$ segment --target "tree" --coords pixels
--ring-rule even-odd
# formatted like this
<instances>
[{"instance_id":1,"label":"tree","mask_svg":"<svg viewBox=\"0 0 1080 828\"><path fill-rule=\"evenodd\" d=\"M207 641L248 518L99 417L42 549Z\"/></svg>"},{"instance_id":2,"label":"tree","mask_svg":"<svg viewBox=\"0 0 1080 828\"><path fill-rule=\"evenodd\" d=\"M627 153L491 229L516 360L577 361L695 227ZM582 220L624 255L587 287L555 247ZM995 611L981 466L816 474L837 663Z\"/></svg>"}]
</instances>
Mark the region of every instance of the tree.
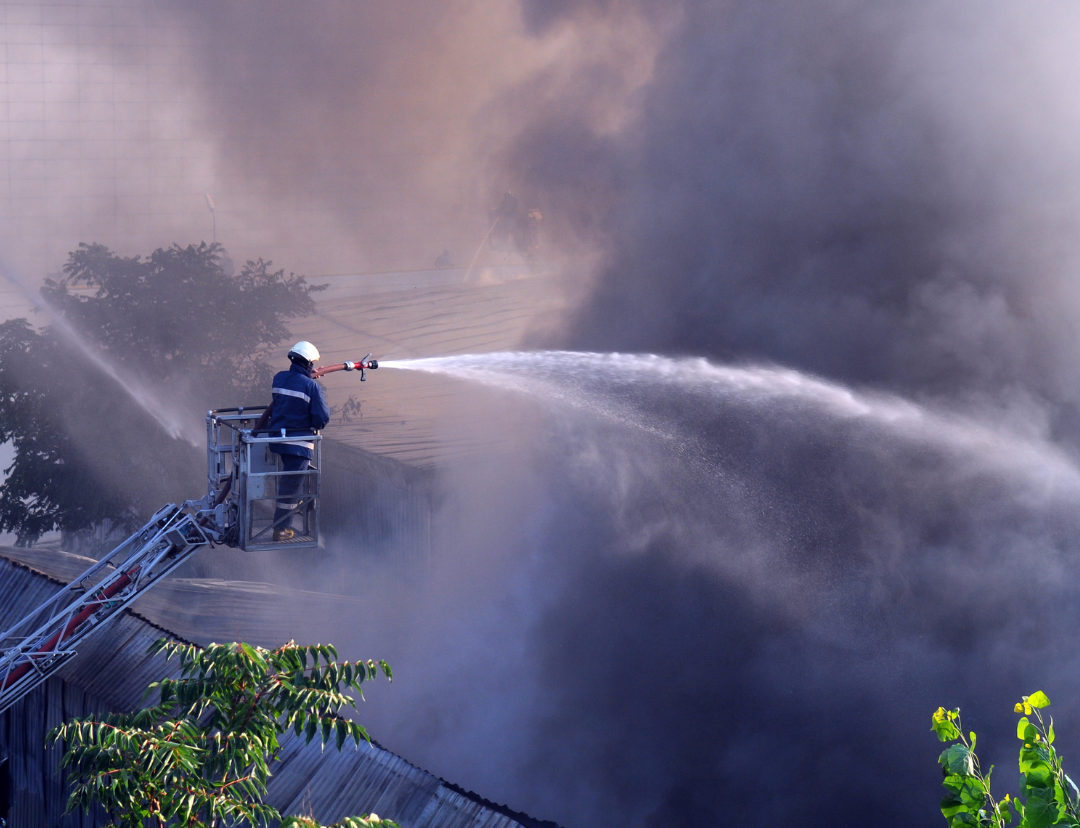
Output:
<instances>
[{"instance_id":1,"label":"tree","mask_svg":"<svg viewBox=\"0 0 1080 828\"><path fill-rule=\"evenodd\" d=\"M225 405L266 403L273 369L266 356L289 335L286 320L314 313L313 291L321 289L260 259L248 262L236 276L229 275L227 258L220 244L201 244L155 250L148 258L118 256L100 244L82 245L70 255L61 278L47 280L41 295L64 322L36 330L23 318L0 323L0 442L12 442L16 457L0 490L0 529L16 533L20 543L29 544L51 529L76 532L108 520L134 527L168 500L185 499L203 486L202 450L167 434L100 366L107 363L127 382L153 389L174 419L197 426L207 408ZM67 324L89 343L95 362L64 332Z\"/></svg>"},{"instance_id":2,"label":"tree","mask_svg":"<svg viewBox=\"0 0 1080 828\"><path fill-rule=\"evenodd\" d=\"M155 378L197 377L196 387L221 396L221 404L254 395L265 396L273 370L265 361L267 351L290 335L285 320L315 313L315 304L310 295L326 286L309 286L303 277L271 269L272 263L259 259L247 262L234 277L225 270L231 266L220 243L179 246L156 250L147 258L118 256L101 244L83 245L69 255L61 280L47 279L42 296L79 330L88 333L106 357L122 369ZM82 285L95 289L94 295L73 294L70 288Z\"/></svg>"},{"instance_id":3,"label":"tree","mask_svg":"<svg viewBox=\"0 0 1080 828\"><path fill-rule=\"evenodd\" d=\"M1019 769L1022 776L1020 799L1007 794L999 801L993 797L990 783L993 767L984 772L975 750L977 739L975 732L964 735L959 709L947 710L939 706L932 716L932 729L942 742L953 742L939 757L947 793L941 802L941 810L951 828L974 826L1004 828L1016 815L1019 828L1048 828L1052 826L1080 827L1080 789L1064 771L1062 759L1054 745L1056 738L1052 717L1045 721L1041 711L1051 704L1044 692L1038 690L1015 705L1014 711L1022 714L1017 726L1017 736L1022 744L1019 756Z\"/></svg>"},{"instance_id":4,"label":"tree","mask_svg":"<svg viewBox=\"0 0 1080 828\"><path fill-rule=\"evenodd\" d=\"M365 728L341 715L343 709L356 707L350 689L362 697L362 683L382 673L392 681L392 673L385 661L337 662L337 651L330 645L299 646L291 642L272 651L240 643L199 647L160 639L151 649L179 662L180 677L152 683L146 694L157 694L157 703L134 713L84 717L67 722L50 733L49 740L66 745L60 767L67 768L72 785L67 811L99 804L121 828L174 825L186 828L275 824L297 828L320 828L312 817L300 815L284 817L263 801L272 763L281 751L281 737L290 729L309 743L317 737L324 747L333 735L338 751L350 739L357 747L361 740L370 741ZM336 828L395 826L373 814L344 820Z\"/></svg>"}]
</instances>

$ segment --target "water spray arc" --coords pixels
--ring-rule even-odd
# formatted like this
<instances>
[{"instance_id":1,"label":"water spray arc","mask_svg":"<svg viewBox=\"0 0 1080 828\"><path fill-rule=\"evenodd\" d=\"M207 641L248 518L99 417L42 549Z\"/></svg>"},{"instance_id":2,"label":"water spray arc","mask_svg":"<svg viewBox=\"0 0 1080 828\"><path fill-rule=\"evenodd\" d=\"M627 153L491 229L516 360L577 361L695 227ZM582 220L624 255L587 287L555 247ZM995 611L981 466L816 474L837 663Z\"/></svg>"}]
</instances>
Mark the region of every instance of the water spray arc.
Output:
<instances>
[{"instance_id":1,"label":"water spray arc","mask_svg":"<svg viewBox=\"0 0 1080 828\"><path fill-rule=\"evenodd\" d=\"M1080 495L1080 472L1072 458L1052 444L1012 434L965 416L936 411L894 395L860 391L795 370L769 366L735 366L715 364L703 358L672 358L649 354L540 351L536 352L501 352L383 361L382 368L427 372L475 382L496 388L554 400L590 414L667 439L680 440L680 435L635 412L633 404L614 400L632 398L634 388L646 384L663 386L713 404L733 401L753 408L796 412L807 406L839 419L870 424L917 443L982 454L1013 467L1022 467L1064 481Z\"/></svg>"},{"instance_id":2,"label":"water spray arc","mask_svg":"<svg viewBox=\"0 0 1080 828\"><path fill-rule=\"evenodd\" d=\"M455 483L476 483L478 495L463 495L453 508L496 501L515 509L486 554L513 573L489 591L493 596L520 582L540 585L500 618L529 617L503 639L477 623L474 635L523 649L542 666L556 664L569 653L595 666L554 706L567 731L597 729L565 752L579 777L632 746L608 742L608 734L628 725L622 665L642 652L679 654L688 677L631 714L656 716L673 730L663 756L675 769L660 776L655 789L678 788L682 761L692 772L745 746L740 736L727 736L728 714L708 712L718 699L733 700L752 687L790 718L757 729L763 742L778 743L790 727L809 753L792 752L792 774L830 737L832 699L856 686L891 714L898 695L915 699L925 683L953 688L953 663L970 670L989 652L1011 651L1001 643L1031 616L1028 606L998 600L997 583L1032 578L1044 562L1055 614L1064 606L1062 628L1073 623L1080 473L1075 458L1052 441L965 413L772 365L735 365L646 354L539 351L383 360L380 368L416 371L462 381L461 392L494 390L502 401L542 414L515 421L499 434L554 437L558 444L525 445L512 468L485 483L503 453L481 445L482 473L461 472ZM522 726L514 743L533 761L556 754L540 728ZM474 714L480 723L487 708L514 708L518 697L495 692ZM956 634L971 619L989 626L974 645ZM549 681L536 671L541 693L564 694L562 678ZM693 714L679 720L666 713L688 699ZM697 753L703 730L715 737L716 748ZM540 482L518 481L518 469L528 464ZM717 789L727 781L725 766L707 781ZM843 751L862 744L843 731ZM1071 680L1073 660L1060 678Z\"/></svg>"},{"instance_id":3,"label":"water spray arc","mask_svg":"<svg viewBox=\"0 0 1080 828\"><path fill-rule=\"evenodd\" d=\"M500 220L500 217L496 217L492 222L477 247L471 259L463 281L467 283L469 280L476 263L484 246L487 242L493 231Z\"/></svg>"},{"instance_id":4,"label":"water spray arc","mask_svg":"<svg viewBox=\"0 0 1080 828\"><path fill-rule=\"evenodd\" d=\"M171 437L184 440L192 446L198 446L198 439L185 428L185 424L150 390L130 376L125 377L95 347L85 340L63 315L54 308L38 293L32 289L4 263L0 261L0 271L9 283L30 303L49 318L50 323L94 365L116 383L132 401L155 420Z\"/></svg>"}]
</instances>

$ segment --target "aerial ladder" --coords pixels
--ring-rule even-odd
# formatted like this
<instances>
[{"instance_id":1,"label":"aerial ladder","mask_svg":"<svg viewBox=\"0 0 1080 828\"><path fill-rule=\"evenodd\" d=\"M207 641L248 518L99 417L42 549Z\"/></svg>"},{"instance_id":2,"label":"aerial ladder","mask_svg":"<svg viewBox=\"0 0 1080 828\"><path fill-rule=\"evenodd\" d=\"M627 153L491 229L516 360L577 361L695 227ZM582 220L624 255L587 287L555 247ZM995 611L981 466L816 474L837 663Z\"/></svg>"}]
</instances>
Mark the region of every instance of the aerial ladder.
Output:
<instances>
[{"instance_id":1,"label":"aerial ladder","mask_svg":"<svg viewBox=\"0 0 1080 828\"><path fill-rule=\"evenodd\" d=\"M7 709L76 657L78 644L105 628L136 600L204 547L226 546L254 552L276 549L301 549L319 546L319 491L322 463L321 434L303 438L315 445L309 469L296 472L283 472L272 446L296 439L283 433L270 433L266 428L270 406L215 409L207 412L207 493L202 498L163 506L147 523L48 600L0 634L0 713ZM314 369L316 379L330 372L360 370L364 382L367 370L379 368L369 353L364 359ZM275 520L278 488L290 477L295 485L291 511ZM274 527L287 522L295 531L288 540L274 540Z\"/></svg>"}]
</instances>

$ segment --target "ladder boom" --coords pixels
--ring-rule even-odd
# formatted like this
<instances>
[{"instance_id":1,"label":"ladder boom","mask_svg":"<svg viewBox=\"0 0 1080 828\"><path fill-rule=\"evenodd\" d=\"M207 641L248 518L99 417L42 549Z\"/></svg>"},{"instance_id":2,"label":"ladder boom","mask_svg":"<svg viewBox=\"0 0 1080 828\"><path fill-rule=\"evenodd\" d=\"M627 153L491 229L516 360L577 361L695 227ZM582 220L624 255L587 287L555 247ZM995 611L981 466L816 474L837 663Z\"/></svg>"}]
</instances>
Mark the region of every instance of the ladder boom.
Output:
<instances>
[{"instance_id":1,"label":"ladder boom","mask_svg":"<svg viewBox=\"0 0 1080 828\"><path fill-rule=\"evenodd\" d=\"M0 634L0 712L4 711L62 667L75 653L75 646L92 633L102 629L134 601L198 550L212 541L196 518L196 512L170 504L158 511L147 524L72 582L9 629Z\"/></svg>"}]
</instances>

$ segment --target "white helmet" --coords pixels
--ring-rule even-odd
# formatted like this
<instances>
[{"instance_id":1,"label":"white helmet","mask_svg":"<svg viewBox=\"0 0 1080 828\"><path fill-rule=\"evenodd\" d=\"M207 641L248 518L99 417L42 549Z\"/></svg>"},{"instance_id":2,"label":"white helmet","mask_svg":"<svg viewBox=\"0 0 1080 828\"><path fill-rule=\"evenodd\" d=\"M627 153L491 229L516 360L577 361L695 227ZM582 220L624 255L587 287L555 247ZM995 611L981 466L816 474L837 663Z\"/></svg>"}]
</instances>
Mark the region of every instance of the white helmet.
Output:
<instances>
[{"instance_id":1,"label":"white helmet","mask_svg":"<svg viewBox=\"0 0 1080 828\"><path fill-rule=\"evenodd\" d=\"M288 355L291 358L294 354L305 360L309 363L313 363L320 359L320 354L317 348L309 342L305 341L300 341L291 348Z\"/></svg>"}]
</instances>

